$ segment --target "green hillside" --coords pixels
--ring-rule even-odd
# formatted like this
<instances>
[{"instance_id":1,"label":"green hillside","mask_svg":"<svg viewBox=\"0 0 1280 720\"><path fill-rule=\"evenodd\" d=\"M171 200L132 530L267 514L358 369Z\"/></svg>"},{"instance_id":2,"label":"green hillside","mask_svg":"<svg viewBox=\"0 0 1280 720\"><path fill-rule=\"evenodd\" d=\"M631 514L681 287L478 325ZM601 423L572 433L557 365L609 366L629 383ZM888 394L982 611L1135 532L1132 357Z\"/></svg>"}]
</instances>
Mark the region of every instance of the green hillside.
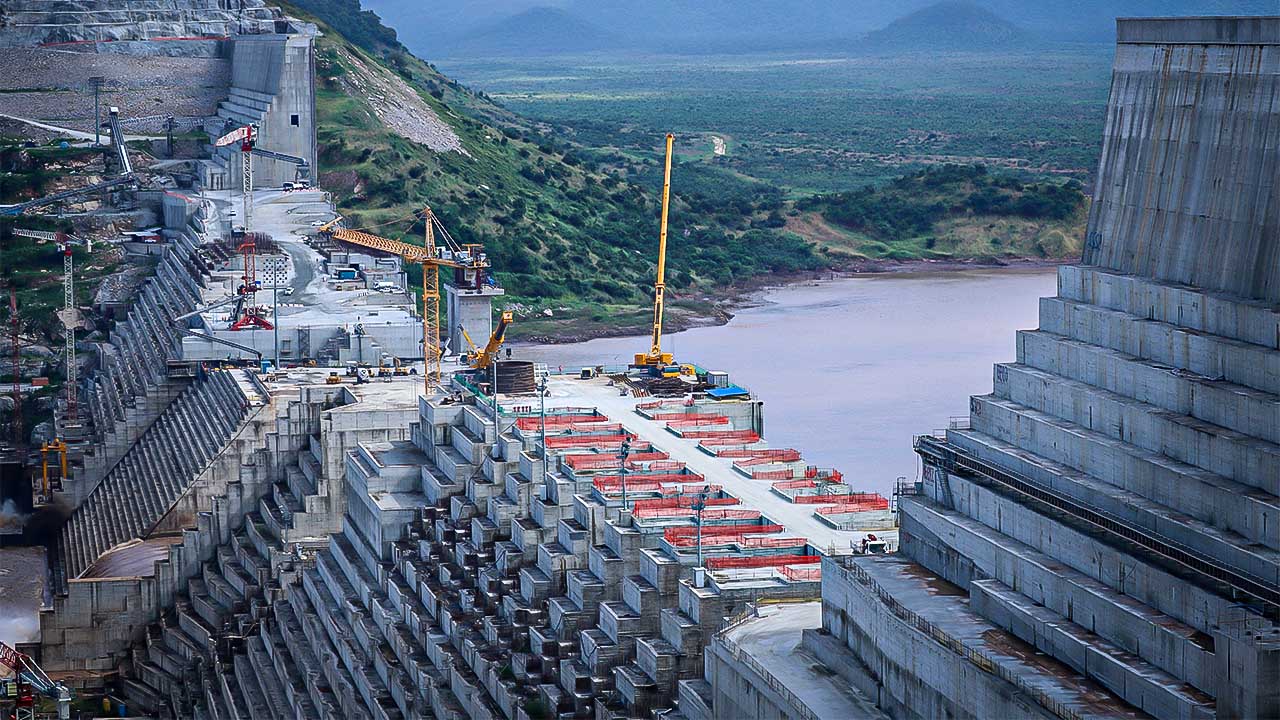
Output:
<instances>
[{"instance_id":1,"label":"green hillside","mask_svg":"<svg viewBox=\"0 0 1280 720\"><path fill-rule=\"evenodd\" d=\"M643 313L634 312L648 302L656 252L659 209L661 138L654 138L653 152L605 158L553 136L547 131L457 84L405 50L371 13L359 13L355 0L296 0L288 11L319 24L324 34L317 44L317 100L321 185L330 191L353 227L384 225L383 233L407 226L394 222L429 204L458 241L483 243L493 258L497 276L525 315L541 317L548 307L559 317L595 318L595 333L645 325ZM777 208L777 199L738 201L733 226L719 222L715 213L696 213L682 194L683 166L674 171L669 284L678 310L682 298L768 273L820 267L824 263L800 237L750 221ZM379 117L369 98L396 92L412 92L455 133L463 151L436 151L402 136ZM421 223L412 232L420 237Z\"/></svg>"},{"instance_id":2,"label":"green hillside","mask_svg":"<svg viewBox=\"0 0 1280 720\"><path fill-rule=\"evenodd\" d=\"M1027 182L1010 175L991 173L983 166L944 165L915 172L878 187L816 197L799 202L787 226L815 242L833 259L997 259L1003 257L1058 259L1078 258L1087 217L1087 201L1078 182Z\"/></svg>"}]
</instances>

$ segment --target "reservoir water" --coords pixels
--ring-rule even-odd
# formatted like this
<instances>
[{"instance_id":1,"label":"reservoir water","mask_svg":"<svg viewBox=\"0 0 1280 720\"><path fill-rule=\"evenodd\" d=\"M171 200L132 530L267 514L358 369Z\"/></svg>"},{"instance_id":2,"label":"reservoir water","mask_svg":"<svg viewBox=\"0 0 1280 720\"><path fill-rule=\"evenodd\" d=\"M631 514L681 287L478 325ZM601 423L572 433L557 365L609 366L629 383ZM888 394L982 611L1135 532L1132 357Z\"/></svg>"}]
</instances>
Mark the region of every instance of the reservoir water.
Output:
<instances>
[{"instance_id":1,"label":"reservoir water","mask_svg":"<svg viewBox=\"0 0 1280 720\"><path fill-rule=\"evenodd\" d=\"M991 270L862 276L769 290L760 297L760 304L741 310L727 325L694 329L664 337L663 346L679 360L730 373L730 381L751 389L765 404L765 438L771 447L797 447L811 465L840 469L855 488L889 493L897 476L916 477L917 461L911 447L913 435L945 427L950 417L968 415L968 396L992 391L992 364L1015 359L1015 330L1037 327L1038 298L1055 294L1055 269L1032 270ZM561 366L567 371L594 364L626 364L634 353L647 350L647 337L599 339L577 344L516 346L514 357Z\"/></svg>"}]
</instances>

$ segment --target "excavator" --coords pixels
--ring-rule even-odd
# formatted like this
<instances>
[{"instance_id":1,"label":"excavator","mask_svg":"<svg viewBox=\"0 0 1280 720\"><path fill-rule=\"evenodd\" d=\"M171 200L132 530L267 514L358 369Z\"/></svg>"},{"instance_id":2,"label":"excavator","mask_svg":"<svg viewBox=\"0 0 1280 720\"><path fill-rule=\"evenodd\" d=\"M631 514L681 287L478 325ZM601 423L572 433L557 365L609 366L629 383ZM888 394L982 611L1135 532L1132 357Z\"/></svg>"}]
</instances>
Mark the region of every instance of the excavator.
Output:
<instances>
[{"instance_id":1,"label":"excavator","mask_svg":"<svg viewBox=\"0 0 1280 720\"><path fill-rule=\"evenodd\" d=\"M496 358L505 340L505 332L513 322L514 318L512 311L503 311L498 324L491 335L484 349L478 349L466 330L462 327L462 335L470 347L466 358L472 370L486 370Z\"/></svg>"}]
</instances>

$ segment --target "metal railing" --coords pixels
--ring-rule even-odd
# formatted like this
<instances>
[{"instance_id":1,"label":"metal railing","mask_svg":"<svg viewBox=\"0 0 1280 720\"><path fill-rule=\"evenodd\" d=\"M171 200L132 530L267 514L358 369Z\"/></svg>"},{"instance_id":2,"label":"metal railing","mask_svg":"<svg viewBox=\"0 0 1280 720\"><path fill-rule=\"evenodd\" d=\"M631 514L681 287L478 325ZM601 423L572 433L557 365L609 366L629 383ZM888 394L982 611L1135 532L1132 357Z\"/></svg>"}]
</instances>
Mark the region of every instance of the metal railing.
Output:
<instances>
[{"instance_id":1,"label":"metal railing","mask_svg":"<svg viewBox=\"0 0 1280 720\"><path fill-rule=\"evenodd\" d=\"M787 704L786 715L797 720L819 720L818 716L798 697L780 681L767 669L749 654L741 650L739 646L725 635L721 633L716 639L734 660L741 663L749 668L762 679L766 686L781 697Z\"/></svg>"},{"instance_id":2,"label":"metal railing","mask_svg":"<svg viewBox=\"0 0 1280 720\"><path fill-rule=\"evenodd\" d=\"M1103 511L1044 487L1024 477L967 454L943 440L929 436L919 436L914 444L918 454L952 474L978 476L998 484L1023 496L1048 505L1116 538L1130 542L1207 580L1225 584L1236 595L1244 595L1264 603L1269 614L1280 614L1280 589L1266 581L1232 568L1169 539L1127 523Z\"/></svg>"},{"instance_id":3,"label":"metal railing","mask_svg":"<svg viewBox=\"0 0 1280 720\"><path fill-rule=\"evenodd\" d=\"M959 655L978 668L1013 685L1031 697L1040 705L1064 720L1081 720L1082 716L1073 709L1051 697L1042 690L1027 684L1017 675L943 630L904 606L890 593L877 583L866 570L850 559L839 563L841 569L859 583L873 592L877 598L893 615L949 650Z\"/></svg>"}]
</instances>

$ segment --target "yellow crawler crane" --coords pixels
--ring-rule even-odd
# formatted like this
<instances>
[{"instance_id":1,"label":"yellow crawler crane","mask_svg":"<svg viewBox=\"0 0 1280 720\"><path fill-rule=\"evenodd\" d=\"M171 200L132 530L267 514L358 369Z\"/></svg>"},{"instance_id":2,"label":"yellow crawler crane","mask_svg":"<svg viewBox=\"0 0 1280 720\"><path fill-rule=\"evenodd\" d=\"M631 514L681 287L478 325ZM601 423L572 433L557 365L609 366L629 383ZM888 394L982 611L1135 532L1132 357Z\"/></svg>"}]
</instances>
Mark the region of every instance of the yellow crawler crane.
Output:
<instances>
[{"instance_id":1,"label":"yellow crawler crane","mask_svg":"<svg viewBox=\"0 0 1280 720\"><path fill-rule=\"evenodd\" d=\"M666 144L660 227L659 249L655 284L654 309L650 351L636 354L634 364L638 366L659 367L670 365L673 361L673 353L662 352L661 343L665 282L665 267L672 155L674 134L666 134Z\"/></svg>"},{"instance_id":2,"label":"yellow crawler crane","mask_svg":"<svg viewBox=\"0 0 1280 720\"><path fill-rule=\"evenodd\" d=\"M439 267L447 267L475 271L481 275L490 265L481 245L456 243L428 206L422 215L425 223L424 246L417 246L357 230L338 227L340 217L318 228L319 233L330 235L333 239L399 256L406 262L420 264L423 274L423 338L425 391L429 395L432 387L439 385L441 378L441 365ZM436 240L437 229L444 241L444 247L437 247Z\"/></svg>"}]
</instances>

